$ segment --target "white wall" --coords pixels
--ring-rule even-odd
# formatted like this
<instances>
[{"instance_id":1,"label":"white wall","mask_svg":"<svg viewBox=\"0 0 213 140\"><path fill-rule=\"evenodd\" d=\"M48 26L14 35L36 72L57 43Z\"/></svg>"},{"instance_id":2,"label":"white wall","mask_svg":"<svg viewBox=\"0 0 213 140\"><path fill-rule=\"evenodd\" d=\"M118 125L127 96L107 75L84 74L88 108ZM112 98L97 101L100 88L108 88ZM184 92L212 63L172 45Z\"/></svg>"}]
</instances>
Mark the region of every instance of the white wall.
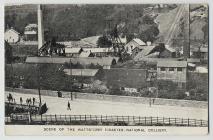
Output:
<instances>
[{"instance_id":1,"label":"white wall","mask_svg":"<svg viewBox=\"0 0 213 140\"><path fill-rule=\"evenodd\" d=\"M15 32L12 30L7 30L9 31L5 32L5 36L4 36L6 41L10 43L15 43L19 41L19 35Z\"/></svg>"},{"instance_id":2,"label":"white wall","mask_svg":"<svg viewBox=\"0 0 213 140\"><path fill-rule=\"evenodd\" d=\"M133 40L131 41L124 46L124 47L127 52L127 53L132 54L132 50L136 47L140 45L138 44L134 41ZM131 47L132 45L132 49Z\"/></svg>"}]
</instances>

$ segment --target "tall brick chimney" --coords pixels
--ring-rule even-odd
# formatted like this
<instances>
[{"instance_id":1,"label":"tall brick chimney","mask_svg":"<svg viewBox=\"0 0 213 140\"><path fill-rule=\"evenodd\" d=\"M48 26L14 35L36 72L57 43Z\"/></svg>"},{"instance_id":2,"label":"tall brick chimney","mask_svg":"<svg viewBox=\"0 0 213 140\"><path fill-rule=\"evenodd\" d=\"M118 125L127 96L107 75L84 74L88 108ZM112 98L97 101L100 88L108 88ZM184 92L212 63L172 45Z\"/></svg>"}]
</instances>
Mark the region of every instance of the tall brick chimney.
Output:
<instances>
[{"instance_id":1,"label":"tall brick chimney","mask_svg":"<svg viewBox=\"0 0 213 140\"><path fill-rule=\"evenodd\" d=\"M183 54L185 60L187 60L187 58L190 58L190 4L189 4L185 6L185 10L186 12L185 17L186 15L185 22L185 28L184 39Z\"/></svg>"},{"instance_id":2,"label":"tall brick chimney","mask_svg":"<svg viewBox=\"0 0 213 140\"><path fill-rule=\"evenodd\" d=\"M44 42L44 35L43 22L42 7L39 3L37 12L38 24L38 50L43 46Z\"/></svg>"}]
</instances>

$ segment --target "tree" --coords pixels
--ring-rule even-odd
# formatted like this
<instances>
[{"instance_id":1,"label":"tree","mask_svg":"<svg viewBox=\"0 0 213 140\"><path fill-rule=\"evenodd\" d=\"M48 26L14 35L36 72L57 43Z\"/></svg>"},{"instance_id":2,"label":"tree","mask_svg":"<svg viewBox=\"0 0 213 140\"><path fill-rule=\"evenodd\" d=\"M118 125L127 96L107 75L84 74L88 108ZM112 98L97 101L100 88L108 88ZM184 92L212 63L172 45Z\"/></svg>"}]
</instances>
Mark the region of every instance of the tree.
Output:
<instances>
[{"instance_id":1,"label":"tree","mask_svg":"<svg viewBox=\"0 0 213 140\"><path fill-rule=\"evenodd\" d=\"M154 24L154 22L153 17L152 19L149 15L145 15L142 19L142 23L145 24Z\"/></svg>"},{"instance_id":2,"label":"tree","mask_svg":"<svg viewBox=\"0 0 213 140\"><path fill-rule=\"evenodd\" d=\"M13 61L13 56L12 49L12 45L11 47L7 41L5 41L5 60L6 64L11 64Z\"/></svg>"},{"instance_id":3,"label":"tree","mask_svg":"<svg viewBox=\"0 0 213 140\"><path fill-rule=\"evenodd\" d=\"M153 42L155 40L159 33L159 30L157 26L153 25L151 26L147 29L146 30L141 32L139 35L139 36L142 40L146 42L149 41Z\"/></svg>"},{"instance_id":4,"label":"tree","mask_svg":"<svg viewBox=\"0 0 213 140\"><path fill-rule=\"evenodd\" d=\"M39 66L40 72L40 78L41 78L40 82L41 82L40 84L42 88L47 89L55 90L59 90L63 89L63 88L65 84L64 81L65 83L65 74L63 70L64 69L58 69L60 68L56 65L48 64L42 64Z\"/></svg>"},{"instance_id":5,"label":"tree","mask_svg":"<svg viewBox=\"0 0 213 140\"><path fill-rule=\"evenodd\" d=\"M134 38L134 34L130 33L127 33L126 37L127 39L127 44L129 42Z\"/></svg>"},{"instance_id":6,"label":"tree","mask_svg":"<svg viewBox=\"0 0 213 140\"><path fill-rule=\"evenodd\" d=\"M15 21L17 17L17 14L13 13L12 15L5 15L5 29L8 28L14 27L15 25Z\"/></svg>"},{"instance_id":7,"label":"tree","mask_svg":"<svg viewBox=\"0 0 213 140\"><path fill-rule=\"evenodd\" d=\"M98 38L97 45L102 48L106 48L111 46L112 44L112 43L106 36L102 36Z\"/></svg>"}]
</instances>

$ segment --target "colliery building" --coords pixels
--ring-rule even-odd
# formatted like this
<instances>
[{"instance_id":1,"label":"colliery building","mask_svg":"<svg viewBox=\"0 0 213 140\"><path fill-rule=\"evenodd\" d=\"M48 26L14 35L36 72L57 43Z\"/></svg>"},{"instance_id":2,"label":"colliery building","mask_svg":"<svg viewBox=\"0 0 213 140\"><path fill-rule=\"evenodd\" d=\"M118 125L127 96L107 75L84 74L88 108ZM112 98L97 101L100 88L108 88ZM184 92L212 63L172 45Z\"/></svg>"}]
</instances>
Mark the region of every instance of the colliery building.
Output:
<instances>
[{"instance_id":1,"label":"colliery building","mask_svg":"<svg viewBox=\"0 0 213 140\"><path fill-rule=\"evenodd\" d=\"M25 28L24 33L24 37L26 41L37 41L38 39L37 35L38 29L38 28L37 24L28 24Z\"/></svg>"},{"instance_id":2,"label":"colliery building","mask_svg":"<svg viewBox=\"0 0 213 140\"><path fill-rule=\"evenodd\" d=\"M179 88L180 87L184 87L186 86L187 78L187 61L159 61L157 64L157 80L174 81L172 82L178 83Z\"/></svg>"},{"instance_id":3,"label":"colliery building","mask_svg":"<svg viewBox=\"0 0 213 140\"><path fill-rule=\"evenodd\" d=\"M110 69L112 65L115 65L117 63L118 59L117 57L100 57L102 58L94 57L85 57L87 58L82 57L76 58L60 57L27 57L26 62L26 63L37 64L63 64L68 63L77 64L77 63L82 65L84 66L93 64L95 65L99 65L103 67L103 69Z\"/></svg>"}]
</instances>

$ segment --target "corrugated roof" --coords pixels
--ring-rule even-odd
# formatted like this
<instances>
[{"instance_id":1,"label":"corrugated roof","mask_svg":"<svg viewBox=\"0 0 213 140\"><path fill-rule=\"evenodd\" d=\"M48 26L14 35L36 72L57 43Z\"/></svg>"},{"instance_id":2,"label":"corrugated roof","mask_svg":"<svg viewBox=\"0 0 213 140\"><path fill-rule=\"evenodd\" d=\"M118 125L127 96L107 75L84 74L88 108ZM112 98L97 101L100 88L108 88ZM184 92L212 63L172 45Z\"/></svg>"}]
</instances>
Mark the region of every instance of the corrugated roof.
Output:
<instances>
[{"instance_id":1,"label":"corrugated roof","mask_svg":"<svg viewBox=\"0 0 213 140\"><path fill-rule=\"evenodd\" d=\"M80 53L81 48L70 48L66 47L65 49L65 53Z\"/></svg>"},{"instance_id":2,"label":"corrugated roof","mask_svg":"<svg viewBox=\"0 0 213 140\"><path fill-rule=\"evenodd\" d=\"M118 61L118 57L100 57L102 58L96 57L79 58L57 57L27 57L26 62L27 63L42 63L40 64L44 63L57 64L64 64L65 62L70 63L70 59L73 64L79 63L83 65L88 65L92 63L96 65L97 64L98 64L102 66L110 66L112 65L112 61L115 60L116 62Z\"/></svg>"},{"instance_id":3,"label":"corrugated roof","mask_svg":"<svg viewBox=\"0 0 213 140\"><path fill-rule=\"evenodd\" d=\"M64 69L65 74L75 76L91 76L89 77L94 76L95 76L98 71L98 69Z\"/></svg>"},{"instance_id":4,"label":"corrugated roof","mask_svg":"<svg viewBox=\"0 0 213 140\"><path fill-rule=\"evenodd\" d=\"M187 67L187 61L158 61L157 66L158 67Z\"/></svg>"},{"instance_id":5,"label":"corrugated roof","mask_svg":"<svg viewBox=\"0 0 213 140\"><path fill-rule=\"evenodd\" d=\"M146 43L145 43L141 40L138 38L134 38L133 40L140 45L146 45Z\"/></svg>"}]
</instances>

